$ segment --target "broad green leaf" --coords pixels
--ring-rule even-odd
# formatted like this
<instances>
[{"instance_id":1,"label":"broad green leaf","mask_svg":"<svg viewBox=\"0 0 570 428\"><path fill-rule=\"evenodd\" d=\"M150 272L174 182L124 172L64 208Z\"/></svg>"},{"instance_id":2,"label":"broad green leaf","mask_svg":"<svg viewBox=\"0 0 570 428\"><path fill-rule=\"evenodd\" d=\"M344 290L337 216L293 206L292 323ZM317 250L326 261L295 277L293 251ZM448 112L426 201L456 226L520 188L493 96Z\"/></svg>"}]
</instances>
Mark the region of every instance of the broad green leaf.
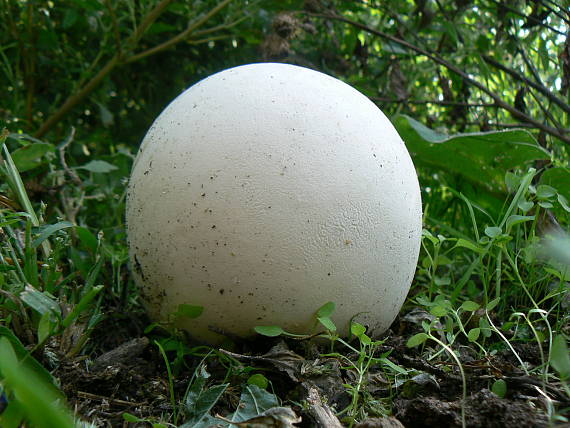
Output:
<instances>
[{"instance_id":1,"label":"broad green leaf","mask_svg":"<svg viewBox=\"0 0 570 428\"><path fill-rule=\"evenodd\" d=\"M363 334L365 333L366 329L362 324L355 322L354 321L351 325L351 332L354 336L359 337Z\"/></svg>"},{"instance_id":2,"label":"broad green leaf","mask_svg":"<svg viewBox=\"0 0 570 428\"><path fill-rule=\"evenodd\" d=\"M407 347L411 348L414 347L418 346L422 344L428 339L428 335L425 333L418 333L410 338L407 342Z\"/></svg>"},{"instance_id":3,"label":"broad green leaf","mask_svg":"<svg viewBox=\"0 0 570 428\"><path fill-rule=\"evenodd\" d=\"M28 351L10 329L0 326L0 338L4 337L9 341L18 359L25 362L29 369L34 372L37 377L41 379L43 383L55 385L54 384L54 379L47 369L44 368ZM0 376L2 372L2 364L0 364ZM54 386L53 389L59 393L59 390Z\"/></svg>"},{"instance_id":4,"label":"broad green leaf","mask_svg":"<svg viewBox=\"0 0 570 428\"><path fill-rule=\"evenodd\" d=\"M123 416L123 420L127 421L128 422L140 422L144 421L142 420L138 417L127 412L124 412L122 416Z\"/></svg>"},{"instance_id":5,"label":"broad green leaf","mask_svg":"<svg viewBox=\"0 0 570 428\"><path fill-rule=\"evenodd\" d=\"M362 344L366 345L370 345L372 343L372 339L367 335L366 334L362 334L359 338Z\"/></svg>"},{"instance_id":6,"label":"broad green leaf","mask_svg":"<svg viewBox=\"0 0 570 428\"><path fill-rule=\"evenodd\" d=\"M107 173L118 169L116 166L108 162L101 160L93 160L82 166L78 167L78 169L84 169L94 173Z\"/></svg>"},{"instance_id":7,"label":"broad green leaf","mask_svg":"<svg viewBox=\"0 0 570 428\"><path fill-rule=\"evenodd\" d=\"M553 341L551 353L550 358L550 363L555 370L559 373L561 378L566 380L570 378L570 352L567 345L565 337L562 335L557 335Z\"/></svg>"},{"instance_id":8,"label":"broad green leaf","mask_svg":"<svg viewBox=\"0 0 570 428\"><path fill-rule=\"evenodd\" d=\"M208 426L202 423L205 418L209 424L212 418L208 415L212 408L217 402L229 384L214 385L208 388L205 383L210 376L204 364L201 364L196 368L192 382L189 387L186 394L184 406L188 420L180 427L189 428Z\"/></svg>"},{"instance_id":9,"label":"broad green leaf","mask_svg":"<svg viewBox=\"0 0 570 428\"><path fill-rule=\"evenodd\" d=\"M461 238L459 239L458 239L454 248L458 247L462 247L470 249L480 254L481 254L485 253L485 249L482 248L477 245L471 241L466 240L462 238Z\"/></svg>"},{"instance_id":10,"label":"broad green leaf","mask_svg":"<svg viewBox=\"0 0 570 428\"><path fill-rule=\"evenodd\" d=\"M52 235L58 231L66 228L73 227L72 223L68 221L61 221L61 222L43 227L39 228L39 236L34 240L32 244L35 249L44 241Z\"/></svg>"},{"instance_id":11,"label":"broad green leaf","mask_svg":"<svg viewBox=\"0 0 570 428\"><path fill-rule=\"evenodd\" d=\"M518 208L525 213L529 211L534 205L534 203L530 201L521 200L518 204Z\"/></svg>"},{"instance_id":12,"label":"broad green leaf","mask_svg":"<svg viewBox=\"0 0 570 428\"><path fill-rule=\"evenodd\" d=\"M41 317L38 325L38 329L37 334L39 343L43 343L53 332L55 328L56 322L51 312L45 312Z\"/></svg>"},{"instance_id":13,"label":"broad green leaf","mask_svg":"<svg viewBox=\"0 0 570 428\"><path fill-rule=\"evenodd\" d=\"M516 191L521 181L521 177L509 171L505 174L505 183L507 187L508 191L512 193Z\"/></svg>"},{"instance_id":14,"label":"broad green leaf","mask_svg":"<svg viewBox=\"0 0 570 428\"><path fill-rule=\"evenodd\" d=\"M555 196L557 192L556 189L551 186L543 184L537 186L536 191L536 195L538 199L543 200L549 199Z\"/></svg>"},{"instance_id":15,"label":"broad green leaf","mask_svg":"<svg viewBox=\"0 0 570 428\"><path fill-rule=\"evenodd\" d=\"M449 277L443 277L435 276L434 279L435 284L439 286L445 286L451 284L451 278ZM439 259L438 262L441 262Z\"/></svg>"},{"instance_id":16,"label":"broad green leaf","mask_svg":"<svg viewBox=\"0 0 570 428\"><path fill-rule=\"evenodd\" d=\"M570 204L567 198L563 195L559 193L557 196L558 201L565 211L570 212Z\"/></svg>"},{"instance_id":17,"label":"broad green leaf","mask_svg":"<svg viewBox=\"0 0 570 428\"><path fill-rule=\"evenodd\" d=\"M252 385L254 385L262 389L266 389L268 387L269 383L268 379L262 374L258 373L249 377L247 381L247 384Z\"/></svg>"},{"instance_id":18,"label":"broad green leaf","mask_svg":"<svg viewBox=\"0 0 570 428\"><path fill-rule=\"evenodd\" d=\"M439 244L439 238L435 237L432 233L425 229L423 229L422 232L422 239L425 238L431 241L431 243L435 245Z\"/></svg>"},{"instance_id":19,"label":"broad green leaf","mask_svg":"<svg viewBox=\"0 0 570 428\"><path fill-rule=\"evenodd\" d=\"M534 220L535 216L533 216L532 216L510 215L512 216L509 216L506 222L506 226L508 230L509 229L513 226L517 224Z\"/></svg>"},{"instance_id":20,"label":"broad green leaf","mask_svg":"<svg viewBox=\"0 0 570 428\"><path fill-rule=\"evenodd\" d=\"M94 253L97 251L98 243L97 237L92 233L85 227L76 226L75 231L79 239L90 251Z\"/></svg>"},{"instance_id":21,"label":"broad green leaf","mask_svg":"<svg viewBox=\"0 0 570 428\"><path fill-rule=\"evenodd\" d=\"M30 285L26 285L25 289L19 296L22 301L42 315L49 312L60 318L61 310L59 305L55 298L48 293L39 291Z\"/></svg>"},{"instance_id":22,"label":"broad green leaf","mask_svg":"<svg viewBox=\"0 0 570 428\"><path fill-rule=\"evenodd\" d=\"M554 206L551 202L547 201L540 201L539 200L538 205L542 207L542 208L549 209L553 208Z\"/></svg>"},{"instance_id":23,"label":"broad green leaf","mask_svg":"<svg viewBox=\"0 0 570 428\"><path fill-rule=\"evenodd\" d=\"M448 309L442 306L438 306L435 306L430 309L430 314L431 314L437 317L441 317L447 315L448 311Z\"/></svg>"},{"instance_id":24,"label":"broad green leaf","mask_svg":"<svg viewBox=\"0 0 570 428\"><path fill-rule=\"evenodd\" d=\"M320 307L317 311L316 316L319 317L330 317L334 312L336 308L336 306L334 302L327 302L327 303Z\"/></svg>"},{"instance_id":25,"label":"broad green leaf","mask_svg":"<svg viewBox=\"0 0 570 428\"><path fill-rule=\"evenodd\" d=\"M491 391L501 398L504 398L506 394L507 390L507 385L505 381L501 379L497 379L493 384L491 388Z\"/></svg>"},{"instance_id":26,"label":"broad green leaf","mask_svg":"<svg viewBox=\"0 0 570 428\"><path fill-rule=\"evenodd\" d=\"M227 388L229 384L222 384L220 385L215 385L211 387L202 389L199 394L194 397L196 401L192 402L186 401L186 408L190 418L182 427L190 427L194 428L210 426L211 417L209 413L212 408L218 401ZM207 424L204 424L204 420L206 417Z\"/></svg>"},{"instance_id":27,"label":"broad green leaf","mask_svg":"<svg viewBox=\"0 0 570 428\"><path fill-rule=\"evenodd\" d=\"M405 142L407 147L417 164L422 164L461 175L473 182L493 190L506 191L504 180L506 171L514 168L523 166L534 160L543 159L550 159L550 153L540 146L530 132L523 130L514 130L461 134L449 136L435 131L406 115L398 115L392 121Z\"/></svg>"},{"instance_id":28,"label":"broad green leaf","mask_svg":"<svg viewBox=\"0 0 570 428\"><path fill-rule=\"evenodd\" d=\"M328 330L332 332L335 332L336 330L336 326L332 320L328 317L318 317L317 320Z\"/></svg>"},{"instance_id":29,"label":"broad green leaf","mask_svg":"<svg viewBox=\"0 0 570 428\"><path fill-rule=\"evenodd\" d=\"M485 233L488 237L493 238L495 238L501 235L502 233L502 229L499 227L486 227L485 229Z\"/></svg>"},{"instance_id":30,"label":"broad green leaf","mask_svg":"<svg viewBox=\"0 0 570 428\"><path fill-rule=\"evenodd\" d=\"M462 302L464 303L461 305L461 309L468 312L473 312L477 310L481 306L477 303L472 301L467 300L469 301Z\"/></svg>"},{"instance_id":31,"label":"broad green leaf","mask_svg":"<svg viewBox=\"0 0 570 428\"><path fill-rule=\"evenodd\" d=\"M54 150L54 146L47 143L40 142L29 144L18 149L11 153L12 158L16 166L21 173L32 169L38 166L42 163L42 157L47 153Z\"/></svg>"},{"instance_id":32,"label":"broad green leaf","mask_svg":"<svg viewBox=\"0 0 570 428\"><path fill-rule=\"evenodd\" d=\"M481 331L481 333L485 338L489 338L492 334L491 327L487 319L482 317L479 320L479 327Z\"/></svg>"},{"instance_id":33,"label":"broad green leaf","mask_svg":"<svg viewBox=\"0 0 570 428\"><path fill-rule=\"evenodd\" d=\"M570 200L570 168L561 167L558 167L545 170L540 178L540 184L545 184L549 185L553 187L568 200Z\"/></svg>"},{"instance_id":34,"label":"broad green leaf","mask_svg":"<svg viewBox=\"0 0 570 428\"><path fill-rule=\"evenodd\" d=\"M184 317L192 319L197 318L203 313L204 307L202 306L186 304L179 304L177 310L174 315L178 318L180 317Z\"/></svg>"},{"instance_id":35,"label":"broad green leaf","mask_svg":"<svg viewBox=\"0 0 570 428\"><path fill-rule=\"evenodd\" d=\"M480 328L472 328L468 333L468 340L471 342L476 342L479 337L481 332Z\"/></svg>"},{"instance_id":36,"label":"broad green leaf","mask_svg":"<svg viewBox=\"0 0 570 428\"><path fill-rule=\"evenodd\" d=\"M8 337L0 337L0 361L2 361L2 381L3 387L11 391L18 403L24 410L27 420L34 426L66 428L74 428L74 423L70 413L61 406L62 394L56 390L53 384L47 382L26 364L19 361L15 351Z\"/></svg>"},{"instance_id":37,"label":"broad green leaf","mask_svg":"<svg viewBox=\"0 0 570 428\"><path fill-rule=\"evenodd\" d=\"M403 375L407 375L409 371L400 366L396 364L384 356L383 358L380 358L381 363L386 366L387 366L395 372Z\"/></svg>"},{"instance_id":38,"label":"broad green leaf","mask_svg":"<svg viewBox=\"0 0 570 428\"><path fill-rule=\"evenodd\" d=\"M254 331L264 336L273 337L279 336L286 332L281 327L277 326L256 326L255 328L254 326Z\"/></svg>"},{"instance_id":39,"label":"broad green leaf","mask_svg":"<svg viewBox=\"0 0 570 428\"><path fill-rule=\"evenodd\" d=\"M260 414L271 408L279 406L279 402L276 396L255 385L246 385L241 394L240 401L235 412L226 418L236 422L244 421L259 415Z\"/></svg>"}]
</instances>

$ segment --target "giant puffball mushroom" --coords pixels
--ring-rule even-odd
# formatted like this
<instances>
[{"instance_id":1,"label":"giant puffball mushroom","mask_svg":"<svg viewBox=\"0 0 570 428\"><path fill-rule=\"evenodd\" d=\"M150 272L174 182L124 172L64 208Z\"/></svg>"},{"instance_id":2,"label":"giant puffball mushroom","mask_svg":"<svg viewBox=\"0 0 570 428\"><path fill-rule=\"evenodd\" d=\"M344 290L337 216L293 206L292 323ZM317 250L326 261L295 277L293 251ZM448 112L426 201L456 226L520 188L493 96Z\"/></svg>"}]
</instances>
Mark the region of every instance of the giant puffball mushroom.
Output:
<instances>
[{"instance_id":1,"label":"giant puffball mushroom","mask_svg":"<svg viewBox=\"0 0 570 428\"><path fill-rule=\"evenodd\" d=\"M141 287L152 318L165 321L182 304L203 306L203 314L195 319L178 318L179 326L198 339L217 344L222 338L215 330L242 337L253 335L254 326L277 325L290 332L307 333L313 328L315 311L329 300L337 304L332 318L343 334L354 316L377 334L388 328L404 302L416 267L421 235L421 200L417 176L406 147L388 119L368 98L340 80L309 69L285 64L263 63L231 68L204 79L181 94L160 114L144 138L133 168L128 194L127 217L130 258L136 283Z\"/></svg>"}]
</instances>

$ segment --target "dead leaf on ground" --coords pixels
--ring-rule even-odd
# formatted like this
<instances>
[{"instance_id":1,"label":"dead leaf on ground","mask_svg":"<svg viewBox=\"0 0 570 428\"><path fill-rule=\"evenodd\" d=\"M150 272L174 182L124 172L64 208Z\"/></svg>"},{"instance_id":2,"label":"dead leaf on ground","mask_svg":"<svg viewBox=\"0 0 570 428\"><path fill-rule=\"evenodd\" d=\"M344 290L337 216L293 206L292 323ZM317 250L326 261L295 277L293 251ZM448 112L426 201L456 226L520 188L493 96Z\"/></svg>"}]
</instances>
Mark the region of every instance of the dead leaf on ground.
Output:
<instances>
[{"instance_id":1,"label":"dead leaf on ground","mask_svg":"<svg viewBox=\"0 0 570 428\"><path fill-rule=\"evenodd\" d=\"M302 418L297 416L291 408L285 407L274 407L262 413L258 416L239 422L232 421L216 414L216 418L241 428L295 428L295 424L301 422Z\"/></svg>"}]
</instances>

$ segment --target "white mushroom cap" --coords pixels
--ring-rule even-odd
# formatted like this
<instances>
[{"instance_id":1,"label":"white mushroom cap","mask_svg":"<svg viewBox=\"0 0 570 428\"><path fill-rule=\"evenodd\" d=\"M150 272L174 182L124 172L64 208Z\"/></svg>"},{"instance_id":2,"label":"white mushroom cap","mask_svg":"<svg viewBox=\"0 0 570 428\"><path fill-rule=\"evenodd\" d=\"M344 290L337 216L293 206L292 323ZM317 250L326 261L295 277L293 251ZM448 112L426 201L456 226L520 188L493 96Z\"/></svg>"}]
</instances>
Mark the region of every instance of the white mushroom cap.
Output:
<instances>
[{"instance_id":1,"label":"white mushroom cap","mask_svg":"<svg viewBox=\"0 0 570 428\"><path fill-rule=\"evenodd\" d=\"M343 332L354 315L379 333L389 327L404 301L416 268L421 234L421 201L417 177L407 149L389 120L367 97L339 80L313 70L285 64L264 63L241 66L217 73L186 90L163 111L146 135L134 165L128 194L127 219L131 262L136 282L142 287L152 317L165 320L182 303L204 306L201 317L179 324L197 338L216 343L222 338L207 328L213 326L239 336L251 335L254 325L278 325L291 332L306 333L313 327L315 310L330 300L338 306L332 318Z\"/></svg>"}]
</instances>

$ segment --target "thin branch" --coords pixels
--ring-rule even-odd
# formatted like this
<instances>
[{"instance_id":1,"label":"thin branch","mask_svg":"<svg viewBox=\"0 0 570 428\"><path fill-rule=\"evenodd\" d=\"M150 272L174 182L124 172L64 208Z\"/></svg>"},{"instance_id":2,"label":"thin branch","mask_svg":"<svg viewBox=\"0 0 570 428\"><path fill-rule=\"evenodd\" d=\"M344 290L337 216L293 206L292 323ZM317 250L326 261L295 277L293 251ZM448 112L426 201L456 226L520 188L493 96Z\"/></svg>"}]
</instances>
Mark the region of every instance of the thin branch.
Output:
<instances>
[{"instance_id":1,"label":"thin branch","mask_svg":"<svg viewBox=\"0 0 570 428\"><path fill-rule=\"evenodd\" d=\"M173 0L162 0L159 4L144 17L140 25L136 29L134 33L131 38L131 42L136 45L140 40L146 31L158 17L162 14L164 10Z\"/></svg>"},{"instance_id":2,"label":"thin branch","mask_svg":"<svg viewBox=\"0 0 570 428\"><path fill-rule=\"evenodd\" d=\"M70 96L61 107L44 122L38 131L33 135L37 138L41 138L72 109L93 91L99 84L119 63L119 54L116 54L86 85L82 87L80 91Z\"/></svg>"},{"instance_id":3,"label":"thin branch","mask_svg":"<svg viewBox=\"0 0 570 428\"><path fill-rule=\"evenodd\" d=\"M537 90L558 106L563 110L568 113L570 113L570 106L562 100L557 97L547 88L540 83L534 82L525 77L517 71L507 67L487 55L483 55L482 58L488 63L494 67L508 74L518 80Z\"/></svg>"},{"instance_id":4,"label":"thin branch","mask_svg":"<svg viewBox=\"0 0 570 428\"><path fill-rule=\"evenodd\" d=\"M76 132L73 126L69 135L65 141L58 147L59 156L60 158L60 162L65 172L78 187L83 187L83 183L79 177L76 172L69 168L66 161L65 156L65 151L68 146L72 143L75 136L75 132Z\"/></svg>"},{"instance_id":5,"label":"thin branch","mask_svg":"<svg viewBox=\"0 0 570 428\"><path fill-rule=\"evenodd\" d=\"M488 126L498 128L500 129L505 128L514 128L512 129L523 128L531 129L535 128L532 124L524 123L516 123L512 124L496 122L485 122L485 125ZM466 125L473 125L480 126L483 124L480 122L465 122Z\"/></svg>"},{"instance_id":6,"label":"thin branch","mask_svg":"<svg viewBox=\"0 0 570 428\"><path fill-rule=\"evenodd\" d=\"M224 0L193 23L183 32L166 42L139 54L133 55L125 60L118 51L97 74L93 77L76 93L68 97L62 106L46 120L35 134L35 138L41 138L71 110L85 99L101 82L104 78L108 75L118 66L133 62L161 51L181 41L219 12L223 8L233 0ZM147 15L131 37L127 40L127 44L136 44L140 39L146 30L160 15L172 0L163 0L152 10Z\"/></svg>"},{"instance_id":7,"label":"thin branch","mask_svg":"<svg viewBox=\"0 0 570 428\"><path fill-rule=\"evenodd\" d=\"M217 36L213 36L209 38L198 39L196 40L192 39L187 43L191 45L196 45L215 41L228 39L231 35L219 35Z\"/></svg>"},{"instance_id":8,"label":"thin branch","mask_svg":"<svg viewBox=\"0 0 570 428\"><path fill-rule=\"evenodd\" d=\"M249 18L246 16L243 17L238 19L228 24L221 24L207 29L194 32L193 35L194 37L198 37L215 32L222 30L226 30L235 26Z\"/></svg>"},{"instance_id":9,"label":"thin branch","mask_svg":"<svg viewBox=\"0 0 570 428\"><path fill-rule=\"evenodd\" d=\"M187 38L192 32L198 28L205 22L215 15L228 4L233 0L224 0L207 13L197 20L189 25L187 29L167 41L160 44L138 54L135 54L126 59L124 62L126 64L137 61L151 55L155 54L168 48Z\"/></svg>"},{"instance_id":10,"label":"thin branch","mask_svg":"<svg viewBox=\"0 0 570 428\"><path fill-rule=\"evenodd\" d=\"M555 14L558 17L564 22L569 25L570 25L570 19L566 18L563 14L556 10L548 6L546 6L541 0L541 4L551 12ZM561 7L560 5L550 0L545 0L549 3L557 7Z\"/></svg>"},{"instance_id":11,"label":"thin branch","mask_svg":"<svg viewBox=\"0 0 570 428\"><path fill-rule=\"evenodd\" d=\"M541 85L544 86L544 85L540 76L535 66L530 61L524 49L525 48L519 47L518 51L521 55L525 63L530 70L536 82Z\"/></svg>"},{"instance_id":12,"label":"thin branch","mask_svg":"<svg viewBox=\"0 0 570 428\"><path fill-rule=\"evenodd\" d=\"M435 62L462 77L464 81L479 89L491 97L498 106L509 112L519 119L532 124L537 128L552 136L553 136L570 145L570 136L560 132L556 129L542 123L510 105L503 100L495 93L479 82L470 77L466 72L435 54L399 38L375 29L369 27L365 25L336 14L323 14L307 13L308 15L347 23L357 28L399 44L415 52L425 56Z\"/></svg>"},{"instance_id":13,"label":"thin branch","mask_svg":"<svg viewBox=\"0 0 570 428\"><path fill-rule=\"evenodd\" d=\"M565 36L565 33L562 32L555 28L543 23L540 19L538 19L533 16L525 14L509 6L503 1L496 0L492 0L495 4L507 10L536 24L558 34Z\"/></svg>"},{"instance_id":14,"label":"thin branch","mask_svg":"<svg viewBox=\"0 0 570 428\"><path fill-rule=\"evenodd\" d=\"M122 50L122 46L118 23L114 8L111 0L104 0L111 17L112 24L115 41L116 48L119 55L121 55Z\"/></svg>"},{"instance_id":15,"label":"thin branch","mask_svg":"<svg viewBox=\"0 0 570 428\"><path fill-rule=\"evenodd\" d=\"M493 108L500 107L494 103L471 103L450 101L436 100L421 100L397 99L378 97L369 97L371 100L379 102L388 103L392 104L393 103L412 104L417 105L432 104L446 106L478 107Z\"/></svg>"},{"instance_id":16,"label":"thin branch","mask_svg":"<svg viewBox=\"0 0 570 428\"><path fill-rule=\"evenodd\" d=\"M536 102L541 110L542 110L544 115L549 119L559 131L564 132L564 128L554 117L550 112L548 108L546 108L542 102L534 92L529 90L528 92L529 92Z\"/></svg>"}]
</instances>

